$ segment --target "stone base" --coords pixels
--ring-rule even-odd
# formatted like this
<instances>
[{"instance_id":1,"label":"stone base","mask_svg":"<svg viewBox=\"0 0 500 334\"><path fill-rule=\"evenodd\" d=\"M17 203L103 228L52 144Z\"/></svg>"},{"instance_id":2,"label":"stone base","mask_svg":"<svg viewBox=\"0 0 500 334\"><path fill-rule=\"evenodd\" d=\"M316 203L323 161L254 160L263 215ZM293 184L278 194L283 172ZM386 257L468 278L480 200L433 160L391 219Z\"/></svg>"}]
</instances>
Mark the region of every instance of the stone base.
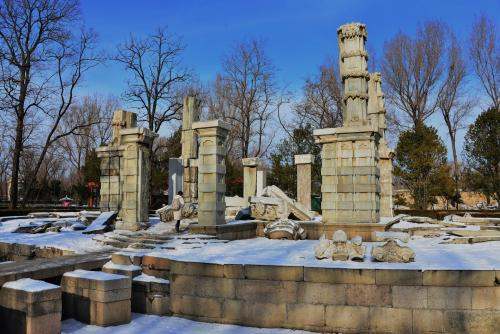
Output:
<instances>
[{"instance_id":1,"label":"stone base","mask_svg":"<svg viewBox=\"0 0 500 334\"><path fill-rule=\"evenodd\" d=\"M377 223L354 223L332 224L324 224L320 222L299 222L300 226L306 231L306 239L317 240L322 236L323 232L329 240L332 238L334 232L338 230L343 230L347 235L349 239L350 239L356 236L361 236L364 241L375 241L373 236L374 232L383 231L385 230L385 224ZM264 228L266 223L259 222L256 231L256 235L260 237L264 237Z\"/></svg>"},{"instance_id":2,"label":"stone base","mask_svg":"<svg viewBox=\"0 0 500 334\"><path fill-rule=\"evenodd\" d=\"M81 322L93 325L102 326L111 326L129 323L131 319L131 279L127 276L80 270L65 273L61 281L63 309L63 318L73 318Z\"/></svg>"},{"instance_id":3,"label":"stone base","mask_svg":"<svg viewBox=\"0 0 500 334\"><path fill-rule=\"evenodd\" d=\"M255 238L256 237L257 223L266 223L259 221L252 221L239 224L233 224L217 225L209 226L194 224L190 225L189 230L190 234L204 234L217 236L218 239L227 240L235 240Z\"/></svg>"},{"instance_id":4,"label":"stone base","mask_svg":"<svg viewBox=\"0 0 500 334\"><path fill-rule=\"evenodd\" d=\"M143 276L133 280L132 287L132 311L138 313L159 315L161 316L170 314L170 298L169 294L170 290L170 282L167 280L155 278L148 279Z\"/></svg>"},{"instance_id":5,"label":"stone base","mask_svg":"<svg viewBox=\"0 0 500 334\"><path fill-rule=\"evenodd\" d=\"M150 223L148 222L128 223L130 222L117 221L115 224L115 228L116 230L120 230L137 231L147 229L150 225Z\"/></svg>"},{"instance_id":6,"label":"stone base","mask_svg":"<svg viewBox=\"0 0 500 334\"><path fill-rule=\"evenodd\" d=\"M58 286L41 281L29 279L22 279L20 280L6 283L0 291L0 323L1 327L0 332L5 333L12 333L35 334L42 333L53 334L60 333L61 329L61 291Z\"/></svg>"}]
</instances>

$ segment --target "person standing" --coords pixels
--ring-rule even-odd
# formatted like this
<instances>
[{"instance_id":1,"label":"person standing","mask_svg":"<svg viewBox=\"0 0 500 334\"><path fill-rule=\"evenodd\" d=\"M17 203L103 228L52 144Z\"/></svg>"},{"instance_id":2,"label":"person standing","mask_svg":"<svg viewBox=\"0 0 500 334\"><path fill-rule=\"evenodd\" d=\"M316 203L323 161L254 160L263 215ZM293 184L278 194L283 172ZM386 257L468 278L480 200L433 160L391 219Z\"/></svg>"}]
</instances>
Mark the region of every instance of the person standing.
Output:
<instances>
[{"instance_id":1,"label":"person standing","mask_svg":"<svg viewBox=\"0 0 500 334\"><path fill-rule=\"evenodd\" d=\"M172 203L173 216L175 221L176 221L175 229L178 234L180 231L180 223L182 219L182 210L184 206L183 193L182 191L178 191L177 195L174 196Z\"/></svg>"}]
</instances>

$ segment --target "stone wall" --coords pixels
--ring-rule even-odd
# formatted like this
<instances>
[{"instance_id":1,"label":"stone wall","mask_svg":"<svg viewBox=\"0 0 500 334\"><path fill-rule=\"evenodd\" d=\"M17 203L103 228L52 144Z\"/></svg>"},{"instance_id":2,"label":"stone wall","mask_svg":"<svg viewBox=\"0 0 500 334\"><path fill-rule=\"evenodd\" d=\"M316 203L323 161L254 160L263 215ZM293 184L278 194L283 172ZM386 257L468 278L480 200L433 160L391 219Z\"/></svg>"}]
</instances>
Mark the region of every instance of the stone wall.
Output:
<instances>
[{"instance_id":1,"label":"stone wall","mask_svg":"<svg viewBox=\"0 0 500 334\"><path fill-rule=\"evenodd\" d=\"M497 284L500 278L500 271L416 270L366 269L354 269L225 264L214 264L171 261L171 310L176 315L211 322L237 324L261 327L278 327L326 332L358 333L363 332L403 333L442 332L459 333L463 332L494 333L500 322L500 288Z\"/></svg>"}]
</instances>

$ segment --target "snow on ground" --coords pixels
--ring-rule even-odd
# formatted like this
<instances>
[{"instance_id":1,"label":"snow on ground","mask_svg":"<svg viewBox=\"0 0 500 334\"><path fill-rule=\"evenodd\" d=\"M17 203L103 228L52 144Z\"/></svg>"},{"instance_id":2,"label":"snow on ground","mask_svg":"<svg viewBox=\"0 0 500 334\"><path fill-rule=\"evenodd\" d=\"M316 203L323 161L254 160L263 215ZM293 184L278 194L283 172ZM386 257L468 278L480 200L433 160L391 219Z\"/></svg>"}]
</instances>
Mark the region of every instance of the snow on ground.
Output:
<instances>
[{"instance_id":1,"label":"snow on ground","mask_svg":"<svg viewBox=\"0 0 500 334\"><path fill-rule=\"evenodd\" d=\"M317 260L314 256L314 247L320 242L316 240L301 240L297 241L285 240L272 240L265 238L238 240L223 244L209 244L197 249L179 249L166 251L169 258L185 261L218 263L223 264L259 264L342 268L370 268L415 269L459 269L482 270L500 269L500 241L461 245L455 244L439 244L444 238L432 238L414 237L408 244L416 253L415 263L386 263L372 262L370 256L372 246L382 243L364 243L367 247L365 262L321 260Z\"/></svg>"},{"instance_id":2,"label":"snow on ground","mask_svg":"<svg viewBox=\"0 0 500 334\"><path fill-rule=\"evenodd\" d=\"M186 319L175 317L163 317L152 315L133 314L131 323L125 325L106 327L101 327L83 324L73 319L69 319L62 322L62 333L81 334L133 334L137 333L144 334L198 334L202 333L219 334L306 334L311 332L295 330L246 327L234 325L198 322Z\"/></svg>"},{"instance_id":3,"label":"snow on ground","mask_svg":"<svg viewBox=\"0 0 500 334\"><path fill-rule=\"evenodd\" d=\"M85 235L80 231L71 231L63 230L59 233L55 232L49 232L37 234L21 233L11 233L14 231L21 225L32 224L37 224L48 221L62 223L67 222L67 219L44 218L39 219L20 219L4 221L0 227L0 242L18 243L34 245L42 247L55 247L61 249L74 251L77 253L93 252L103 250L110 249L110 247L104 246L91 238L93 237L89 235ZM74 219L68 222L68 223L74 222Z\"/></svg>"}]
</instances>

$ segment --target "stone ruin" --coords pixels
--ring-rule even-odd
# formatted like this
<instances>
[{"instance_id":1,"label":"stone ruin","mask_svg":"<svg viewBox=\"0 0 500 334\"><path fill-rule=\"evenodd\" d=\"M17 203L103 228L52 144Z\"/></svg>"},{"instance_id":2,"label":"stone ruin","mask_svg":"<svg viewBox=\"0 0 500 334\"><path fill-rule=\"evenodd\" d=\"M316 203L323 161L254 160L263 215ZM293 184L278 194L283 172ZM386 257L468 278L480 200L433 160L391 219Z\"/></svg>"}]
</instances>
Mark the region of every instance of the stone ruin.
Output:
<instances>
[{"instance_id":1,"label":"stone ruin","mask_svg":"<svg viewBox=\"0 0 500 334\"><path fill-rule=\"evenodd\" d=\"M137 114L130 112L119 110L114 113L112 122L113 132L111 141L107 146L99 147L96 151L100 161L101 178L100 203L101 211L116 211L121 220L116 223L116 229L139 230L149 223L149 203L150 191L149 187L150 169L150 148L154 139L157 135L148 129L137 126Z\"/></svg>"},{"instance_id":2,"label":"stone ruin","mask_svg":"<svg viewBox=\"0 0 500 334\"><path fill-rule=\"evenodd\" d=\"M322 146L322 200L323 222L327 224L355 224L378 223L381 214L392 216L392 202L389 198L392 194L392 181L390 160L391 156L384 139L385 125L385 112L380 83L380 74L376 73L371 75L367 70L368 55L365 48L367 34L365 24L353 23L341 26L338 30L338 40L340 52L339 62L344 90L345 107L342 127L314 130L315 141ZM381 176L384 180L383 191L381 195ZM380 208L382 196L384 208Z\"/></svg>"},{"instance_id":3,"label":"stone ruin","mask_svg":"<svg viewBox=\"0 0 500 334\"><path fill-rule=\"evenodd\" d=\"M319 243L315 248L315 257L320 260L329 258L335 261L363 261L366 249L366 248L362 243L361 237L355 237L349 241L345 232L341 230L337 230L333 235L332 240L328 240L324 234L320 237Z\"/></svg>"}]
</instances>

